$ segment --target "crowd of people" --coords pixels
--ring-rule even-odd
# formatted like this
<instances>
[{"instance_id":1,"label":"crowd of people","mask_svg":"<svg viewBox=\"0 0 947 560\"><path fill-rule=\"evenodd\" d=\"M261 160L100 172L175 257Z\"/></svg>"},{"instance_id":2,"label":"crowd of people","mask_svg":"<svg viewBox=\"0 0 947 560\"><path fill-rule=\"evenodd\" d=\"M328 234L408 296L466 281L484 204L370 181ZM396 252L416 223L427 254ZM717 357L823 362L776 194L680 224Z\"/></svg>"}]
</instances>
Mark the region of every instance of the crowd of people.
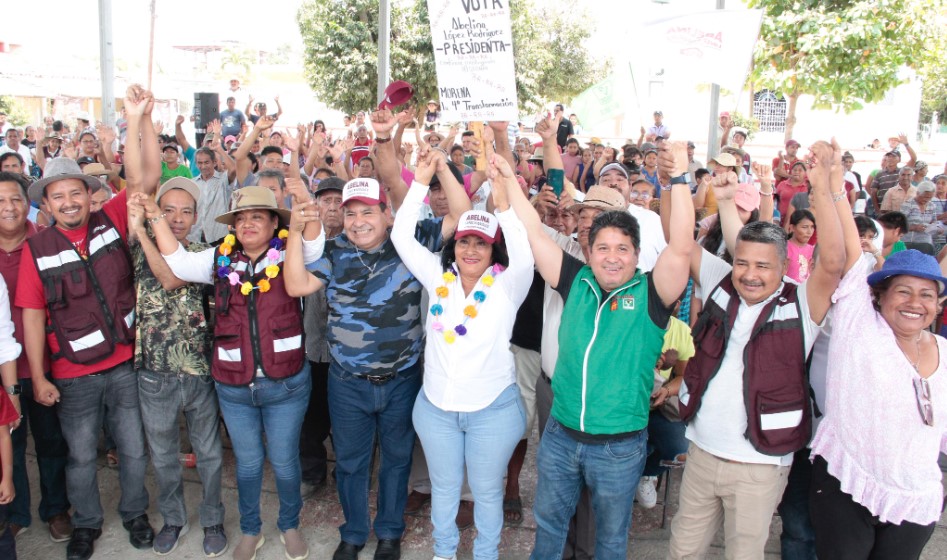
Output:
<instances>
[{"instance_id":1,"label":"crowd of people","mask_svg":"<svg viewBox=\"0 0 947 560\"><path fill-rule=\"evenodd\" d=\"M864 182L836 141L788 142L771 164L749 158L746 132L720 114L721 143L706 165L694 159L695 143L671 138L661 110L638 140L615 147L577 139L578 122L559 105L526 136L504 121L444 126L435 99L418 110L383 108L346 117L345 128L329 130L323 121L277 130L279 116L251 98L241 112L235 95L192 146L179 116L172 135L154 126L152 93L137 85L127 89L118 128L94 123L88 114L73 127L57 121L23 130L0 123L0 377L0 509L0 557L16 559L16 537L33 523L29 476L39 476L39 517L70 560L92 558L104 521L97 474L100 437L119 472L119 513L132 547L171 555L195 520L203 531L203 554L253 560L265 542L261 502L264 462L270 461L279 502L276 524L286 559L303 560L311 553L299 515L304 501L334 478L344 516L333 560L355 560L374 532L376 560L400 559L406 517L431 504L435 560L456 559L461 531L475 525L474 559L498 559L502 529L524 521L520 480L531 432L539 431L533 560L626 559L633 506L655 507L659 480L669 467L684 467L678 509L672 520L669 559L702 558L722 527L728 558L762 558L774 511L783 518L782 553L786 559L919 558L946 503L937 458L947 451L947 349L941 303L946 293L947 174L932 176L902 135ZM222 426L235 454L240 537L232 543L224 528ZM202 489L196 520L185 509L179 416L183 415ZM154 531L144 477L151 461L162 525ZM38 472L27 473L27 430L34 438ZM373 518L368 498L374 477L378 488Z\"/></svg>"}]
</instances>

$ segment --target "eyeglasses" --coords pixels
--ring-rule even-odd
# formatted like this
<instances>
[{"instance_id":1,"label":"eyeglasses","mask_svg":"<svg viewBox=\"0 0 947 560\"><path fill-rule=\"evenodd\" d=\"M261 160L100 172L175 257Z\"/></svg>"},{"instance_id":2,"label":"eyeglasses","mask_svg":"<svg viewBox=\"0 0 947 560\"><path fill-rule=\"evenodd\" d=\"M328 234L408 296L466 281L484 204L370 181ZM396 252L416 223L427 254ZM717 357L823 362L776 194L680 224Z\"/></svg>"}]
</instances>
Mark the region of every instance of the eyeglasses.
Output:
<instances>
[{"instance_id":1,"label":"eyeglasses","mask_svg":"<svg viewBox=\"0 0 947 560\"><path fill-rule=\"evenodd\" d=\"M933 409L931 399L931 390L927 379L918 377L913 380L918 409L924 423L929 426L934 426Z\"/></svg>"},{"instance_id":2,"label":"eyeglasses","mask_svg":"<svg viewBox=\"0 0 947 560\"><path fill-rule=\"evenodd\" d=\"M646 192L631 191L629 194L629 198L636 199L641 199L645 200L653 198L653 194Z\"/></svg>"}]
</instances>

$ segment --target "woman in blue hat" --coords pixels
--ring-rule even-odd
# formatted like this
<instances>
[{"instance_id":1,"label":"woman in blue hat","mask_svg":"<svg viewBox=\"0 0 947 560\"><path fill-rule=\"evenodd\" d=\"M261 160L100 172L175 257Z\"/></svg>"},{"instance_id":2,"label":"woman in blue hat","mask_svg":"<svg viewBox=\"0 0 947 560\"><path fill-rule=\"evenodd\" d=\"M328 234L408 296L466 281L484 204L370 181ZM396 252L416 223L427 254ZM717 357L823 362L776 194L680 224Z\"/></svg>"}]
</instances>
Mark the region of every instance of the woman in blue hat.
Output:
<instances>
[{"instance_id":1,"label":"woman in blue hat","mask_svg":"<svg viewBox=\"0 0 947 560\"><path fill-rule=\"evenodd\" d=\"M937 455L947 449L947 340L928 331L940 309L939 298L947 292L947 282L934 258L912 249L890 255L881 270L867 275L865 266L855 266L862 252L849 205L840 196L835 203L845 230L848 268L833 298L832 337L830 342L824 415L812 443L813 468L809 507L816 538L816 552L820 558L919 558L941 514L944 501Z\"/></svg>"}]
</instances>

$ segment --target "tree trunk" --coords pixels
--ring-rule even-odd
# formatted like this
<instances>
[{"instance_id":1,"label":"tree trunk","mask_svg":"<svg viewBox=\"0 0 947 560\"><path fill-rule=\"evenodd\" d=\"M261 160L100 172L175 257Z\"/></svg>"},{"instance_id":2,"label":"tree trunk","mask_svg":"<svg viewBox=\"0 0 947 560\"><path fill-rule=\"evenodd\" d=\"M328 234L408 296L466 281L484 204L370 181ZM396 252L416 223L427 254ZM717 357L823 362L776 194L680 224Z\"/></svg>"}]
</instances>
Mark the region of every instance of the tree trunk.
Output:
<instances>
[{"instance_id":1,"label":"tree trunk","mask_svg":"<svg viewBox=\"0 0 947 560\"><path fill-rule=\"evenodd\" d=\"M792 134L796 123L796 118L795 116L799 93L793 93L788 96L788 105L784 138L784 142L792 138Z\"/></svg>"}]
</instances>

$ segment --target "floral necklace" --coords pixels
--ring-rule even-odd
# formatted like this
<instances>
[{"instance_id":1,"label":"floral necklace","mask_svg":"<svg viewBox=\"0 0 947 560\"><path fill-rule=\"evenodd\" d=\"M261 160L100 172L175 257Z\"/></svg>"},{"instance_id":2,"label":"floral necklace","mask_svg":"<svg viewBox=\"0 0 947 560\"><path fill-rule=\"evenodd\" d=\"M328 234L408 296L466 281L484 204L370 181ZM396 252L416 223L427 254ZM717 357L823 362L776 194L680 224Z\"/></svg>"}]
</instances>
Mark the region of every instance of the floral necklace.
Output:
<instances>
[{"instance_id":1,"label":"floral necklace","mask_svg":"<svg viewBox=\"0 0 947 560\"><path fill-rule=\"evenodd\" d=\"M269 247L266 256L269 264L264 269L265 277L259 280L255 286L249 281L240 282L240 275L230 267L231 259L229 255L233 253L236 240L234 234L228 234L219 247L220 255L217 260L218 269L217 274L219 278L228 280L232 286L240 285L240 292L247 297L253 290L257 289L262 293L268 292L271 286L269 280L277 277L280 271L279 265L281 252L285 246L285 240L288 236L288 229L283 229L278 232L278 235L270 240ZM249 267L253 265L251 261Z\"/></svg>"},{"instance_id":2,"label":"floral necklace","mask_svg":"<svg viewBox=\"0 0 947 560\"><path fill-rule=\"evenodd\" d=\"M444 339L448 344L452 344L458 336L463 336L467 334L466 325L468 321L477 317L479 305L487 298L484 290L476 290L473 294L475 304L466 306L463 311L464 315L464 320L452 329L446 331L439 318L443 315L444 309L440 301L449 295L448 285L458 280L453 268L442 275L445 285L436 288L435 293L438 297L438 302L431 306L430 311L434 318L432 329L436 332L442 333ZM501 264L494 264L490 272L479 281L486 288L492 287L496 276L505 269Z\"/></svg>"}]
</instances>

